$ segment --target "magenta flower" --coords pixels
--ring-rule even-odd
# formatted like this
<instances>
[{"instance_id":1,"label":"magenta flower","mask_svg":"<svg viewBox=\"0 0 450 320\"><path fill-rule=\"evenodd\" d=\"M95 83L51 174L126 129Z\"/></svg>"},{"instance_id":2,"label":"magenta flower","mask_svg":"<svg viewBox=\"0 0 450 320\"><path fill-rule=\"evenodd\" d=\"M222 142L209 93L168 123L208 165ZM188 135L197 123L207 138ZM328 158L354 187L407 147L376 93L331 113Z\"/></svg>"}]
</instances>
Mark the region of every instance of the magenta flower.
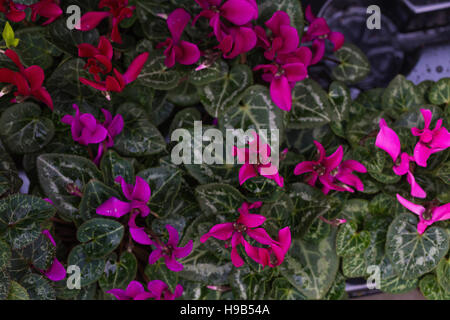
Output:
<instances>
[{"instance_id":1,"label":"magenta flower","mask_svg":"<svg viewBox=\"0 0 450 320\"><path fill-rule=\"evenodd\" d=\"M164 258L165 263L167 268L175 272L183 271L183 265L176 260L185 257L189 255L193 248L193 241L191 240L183 247L177 247L179 241L179 237L178 233L176 229L170 225L166 225L166 228L169 234L169 241L165 244L160 241L156 241L152 244L157 248L153 250L149 257L149 264L153 264L157 262L160 258Z\"/></svg>"},{"instance_id":2,"label":"magenta flower","mask_svg":"<svg viewBox=\"0 0 450 320\"><path fill-rule=\"evenodd\" d=\"M308 28L303 37L301 42L313 42L313 56L311 64L315 64L319 62L323 57L325 52L325 40L328 39L333 43L334 47L334 51L339 50L345 42L345 38L343 34L339 32L332 32L324 18L318 18L312 13L310 5L305 9L305 17L309 24Z\"/></svg>"},{"instance_id":3,"label":"magenta flower","mask_svg":"<svg viewBox=\"0 0 450 320\"><path fill-rule=\"evenodd\" d=\"M183 288L182 286L178 284L175 288L174 292L172 293L169 289L168 285L164 282L160 280L153 280L148 283L147 287L152 297L156 300L174 300L182 296L183 292Z\"/></svg>"},{"instance_id":4,"label":"magenta flower","mask_svg":"<svg viewBox=\"0 0 450 320\"><path fill-rule=\"evenodd\" d=\"M273 101L281 110L290 111L292 107L292 89L296 82L304 80L308 76L307 67L302 63L296 62L294 63L289 63L282 65L277 64L259 65L254 68L253 71L263 70L264 73L262 77L266 82L270 82L270 93Z\"/></svg>"},{"instance_id":5,"label":"magenta flower","mask_svg":"<svg viewBox=\"0 0 450 320\"><path fill-rule=\"evenodd\" d=\"M201 17L207 18L219 43L218 47L224 54L224 58L230 59L234 58L243 53L250 51L256 45L257 39L256 35L249 22L258 18L258 7L255 0L229 0L222 4L222 0L194 0L201 6L203 10L194 20L194 24Z\"/></svg>"},{"instance_id":6,"label":"magenta flower","mask_svg":"<svg viewBox=\"0 0 450 320\"><path fill-rule=\"evenodd\" d=\"M295 167L294 172L295 175L300 175L306 173L310 173L307 179L307 183L311 186L315 186L318 179L323 186L322 190L324 194L328 194L330 190L334 190L342 192L354 192L353 187L360 191L364 191L364 186L361 180L351 172L356 171L362 173L367 172L366 168L360 163L354 160L349 160L342 162L343 158L343 147L341 146L330 156L326 157L326 152L323 146L319 142L315 141L314 142L318 150L318 160L314 161L305 161L300 163Z\"/></svg>"},{"instance_id":7,"label":"magenta flower","mask_svg":"<svg viewBox=\"0 0 450 320\"><path fill-rule=\"evenodd\" d=\"M59 260L55 257L52 263L52 264L48 270L42 270L41 272L50 280L56 282L63 280L66 276L66 271L64 267ZM56 243L53 238L48 229L41 232L50 240L54 247L56 247Z\"/></svg>"},{"instance_id":8,"label":"magenta flower","mask_svg":"<svg viewBox=\"0 0 450 320\"><path fill-rule=\"evenodd\" d=\"M289 250L292 241L291 236L290 228L287 227L280 230L279 233L278 241L271 244L269 248L260 248L251 246L246 240L244 243L245 251L254 261L260 264L264 267L268 266L274 268L282 264L284 261L285 256Z\"/></svg>"},{"instance_id":9,"label":"magenta flower","mask_svg":"<svg viewBox=\"0 0 450 320\"><path fill-rule=\"evenodd\" d=\"M81 17L80 24L77 29L83 31L88 31L93 29L97 27L103 19L109 18L111 23L112 28L111 33L111 40L116 43L122 43L122 39L120 34L119 27L120 24L124 19L132 17L135 6L128 6L128 0L100 0L98 7L101 9L106 7L109 11L89 12L85 14Z\"/></svg>"},{"instance_id":10,"label":"magenta flower","mask_svg":"<svg viewBox=\"0 0 450 320\"><path fill-rule=\"evenodd\" d=\"M104 109L101 109L104 115L105 119L103 123L103 125L107 131L106 146L108 148L110 148L114 146L114 138L121 133L124 127L124 121L122 115L118 114L113 119L111 114L108 110Z\"/></svg>"},{"instance_id":11,"label":"magenta flower","mask_svg":"<svg viewBox=\"0 0 450 320\"><path fill-rule=\"evenodd\" d=\"M99 40L99 43L97 47L92 46L91 44L85 43L78 45L78 56L84 58L88 58L88 62L86 63L85 67L94 77L97 82L101 81L99 73L106 75L112 71L112 65L111 61L113 57L113 48L110 42L107 38L102 36Z\"/></svg>"},{"instance_id":12,"label":"magenta flower","mask_svg":"<svg viewBox=\"0 0 450 320\"><path fill-rule=\"evenodd\" d=\"M75 116L69 115L65 115L60 121L71 126L72 137L74 141L86 146L90 144L97 144L103 142L107 138L108 132L100 122L91 114L87 113L81 114L77 105L73 103L73 107L76 111Z\"/></svg>"},{"instance_id":13,"label":"magenta flower","mask_svg":"<svg viewBox=\"0 0 450 320\"><path fill-rule=\"evenodd\" d=\"M419 234L423 234L428 227L435 223L439 221L450 220L450 203L441 206L437 206L436 203L431 203L426 208L423 206L415 204L405 199L398 194L397 195L397 199L401 204L412 212L419 216L420 222L418 223L417 230Z\"/></svg>"},{"instance_id":14,"label":"magenta flower","mask_svg":"<svg viewBox=\"0 0 450 320\"><path fill-rule=\"evenodd\" d=\"M429 157L433 154L444 150L450 147L450 134L446 128L442 126L443 120L439 119L434 129L432 131L430 128L432 117L432 112L428 109L421 109L422 114L425 122L425 126L424 129L412 128L411 130L413 135L420 138L414 150L414 159L417 164L422 167L427 167L427 161Z\"/></svg>"},{"instance_id":15,"label":"magenta flower","mask_svg":"<svg viewBox=\"0 0 450 320\"><path fill-rule=\"evenodd\" d=\"M36 20L38 15L48 19L41 25L45 26L53 22L61 16L63 12L59 4L59 0L40 0L40 1L29 6L32 11L31 16L31 20L34 21Z\"/></svg>"},{"instance_id":16,"label":"magenta flower","mask_svg":"<svg viewBox=\"0 0 450 320\"><path fill-rule=\"evenodd\" d=\"M4 83L8 83L17 87L17 92L14 93L15 97L16 98L11 101L19 103L23 102L31 97L46 104L49 108L53 110L53 102L47 90L42 86L45 78L44 72L42 68L36 65L25 68L21 62L19 56L14 51L7 49L4 54L12 60L19 70L18 73L7 68L0 68L0 82Z\"/></svg>"},{"instance_id":17,"label":"magenta flower","mask_svg":"<svg viewBox=\"0 0 450 320\"><path fill-rule=\"evenodd\" d=\"M136 176L135 185L128 184L123 177L119 176L114 181L121 184L122 191L124 196L129 202L125 202L113 197L108 200L96 209L96 213L103 216L119 218L129 213L131 213L128 224L131 237L136 242L145 245L151 245L153 242L145 231L145 227L138 227L136 223L136 219L139 215L143 218L148 216L150 212L147 204L151 197L151 190L147 182L139 176Z\"/></svg>"},{"instance_id":18,"label":"magenta flower","mask_svg":"<svg viewBox=\"0 0 450 320\"><path fill-rule=\"evenodd\" d=\"M11 0L0 0L0 12L4 13L7 20L14 22L20 22L26 18L26 15L25 10L27 7L26 5L18 4Z\"/></svg>"},{"instance_id":19,"label":"magenta flower","mask_svg":"<svg viewBox=\"0 0 450 320\"><path fill-rule=\"evenodd\" d=\"M143 286L140 282L136 281L132 281L127 287L125 290L119 289L113 289L105 292L113 295L119 300L147 300L153 297L151 293L145 291L145 290Z\"/></svg>"},{"instance_id":20,"label":"magenta flower","mask_svg":"<svg viewBox=\"0 0 450 320\"><path fill-rule=\"evenodd\" d=\"M266 32L262 27L258 26L255 27L255 31L258 36L262 47L266 50L264 54L267 60L274 60L277 54L288 54L296 50L299 44L299 36L296 28L292 27L289 15L285 12L281 11L277 11L265 24L271 31L271 35L269 38Z\"/></svg>"},{"instance_id":21,"label":"magenta flower","mask_svg":"<svg viewBox=\"0 0 450 320\"><path fill-rule=\"evenodd\" d=\"M162 47L167 47L164 53L166 57L165 65L170 68L174 66L176 62L185 65L190 65L196 63L200 57L200 51L196 45L186 41L181 40L181 36L191 17L188 12L181 8L180 8L173 11L169 16L167 20L167 24L172 37L167 39L166 41L157 45L158 49Z\"/></svg>"},{"instance_id":22,"label":"magenta flower","mask_svg":"<svg viewBox=\"0 0 450 320\"><path fill-rule=\"evenodd\" d=\"M259 176L263 176L276 182L280 187L284 187L284 179L280 175L277 167L270 162L271 149L269 144L261 144L259 135L255 132L253 132L254 139L249 144L249 148L244 148L238 149L235 145L232 150L232 155L238 157L238 161L243 164L239 172L239 179L241 186L249 179Z\"/></svg>"},{"instance_id":23,"label":"magenta flower","mask_svg":"<svg viewBox=\"0 0 450 320\"><path fill-rule=\"evenodd\" d=\"M139 55L130 65L127 71L122 75L117 69L113 68L113 75L108 75L105 81L92 81L82 77L80 77L80 82L101 91L112 92L122 92L126 85L131 83L136 80L147 60L150 53L146 52Z\"/></svg>"},{"instance_id":24,"label":"magenta flower","mask_svg":"<svg viewBox=\"0 0 450 320\"><path fill-rule=\"evenodd\" d=\"M400 140L398 136L395 131L388 127L385 120L381 118L380 123L380 131L377 137L375 145L379 148L387 152L391 157L394 163L393 170L395 174L400 176L407 175L407 180L411 187L411 194L415 197L422 198L426 198L426 193L417 183L410 167L410 161L415 159L411 157L406 153L401 153L401 145Z\"/></svg>"},{"instance_id":25,"label":"magenta flower","mask_svg":"<svg viewBox=\"0 0 450 320\"><path fill-rule=\"evenodd\" d=\"M240 209L238 209L240 215L238 219L234 222L219 224L211 228L209 232L204 235L200 238L200 242L204 243L211 237L224 241L231 242L231 259L235 267L240 267L244 265L244 261L240 256L237 249L238 245L242 245L245 247L246 242L245 237L246 235L258 242L264 245L270 245L276 243L263 228L259 228L266 220L265 216L249 213L249 209L260 208L262 205L261 201L253 204L244 203Z\"/></svg>"}]
</instances>

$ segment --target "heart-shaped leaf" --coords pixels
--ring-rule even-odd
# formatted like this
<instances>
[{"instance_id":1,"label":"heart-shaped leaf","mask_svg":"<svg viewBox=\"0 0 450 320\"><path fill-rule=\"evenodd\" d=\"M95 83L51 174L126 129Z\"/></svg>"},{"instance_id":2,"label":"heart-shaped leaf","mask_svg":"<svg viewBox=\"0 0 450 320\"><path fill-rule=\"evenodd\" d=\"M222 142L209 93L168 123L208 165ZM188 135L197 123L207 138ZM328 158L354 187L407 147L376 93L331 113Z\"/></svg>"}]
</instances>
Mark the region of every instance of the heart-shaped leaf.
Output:
<instances>
[{"instance_id":1,"label":"heart-shaped leaf","mask_svg":"<svg viewBox=\"0 0 450 320\"><path fill-rule=\"evenodd\" d=\"M365 249L369 246L370 242L370 234L364 230L359 232L357 223L353 221L349 221L340 227L337 235L336 244L336 251L339 256L345 257L357 255L363 253ZM363 257L361 261L364 261Z\"/></svg>"},{"instance_id":2,"label":"heart-shaped leaf","mask_svg":"<svg viewBox=\"0 0 450 320\"><path fill-rule=\"evenodd\" d=\"M420 280L419 285L420 290L425 297L429 300L450 300L450 292L444 290L439 284L437 280L435 275L427 275L422 279Z\"/></svg>"},{"instance_id":3,"label":"heart-shaped leaf","mask_svg":"<svg viewBox=\"0 0 450 320\"><path fill-rule=\"evenodd\" d=\"M165 57L161 51L156 51L152 50L149 57L140 74L138 77L139 82L144 85L159 90L168 90L173 89L177 87L180 79L180 73L174 69L166 67L165 62Z\"/></svg>"},{"instance_id":4,"label":"heart-shaped leaf","mask_svg":"<svg viewBox=\"0 0 450 320\"><path fill-rule=\"evenodd\" d=\"M17 301L18 300L30 300L29 294L28 294L27 290L18 283L14 281L11 281L11 284L8 295L7 300Z\"/></svg>"},{"instance_id":5,"label":"heart-shaped leaf","mask_svg":"<svg viewBox=\"0 0 450 320\"><path fill-rule=\"evenodd\" d=\"M47 280L42 276L35 274L29 274L20 281L20 285L25 288L31 300L55 300L56 298L55 292L53 288L50 284L48 280Z\"/></svg>"},{"instance_id":6,"label":"heart-shaped leaf","mask_svg":"<svg viewBox=\"0 0 450 320\"><path fill-rule=\"evenodd\" d=\"M222 184L211 184L207 185L202 185L197 187L195 191L197 200L201 208L205 213L215 215L236 215L237 210L242 204L245 200L244 196L236 189L228 185Z\"/></svg>"},{"instance_id":7,"label":"heart-shaped leaf","mask_svg":"<svg viewBox=\"0 0 450 320\"><path fill-rule=\"evenodd\" d=\"M450 78L445 78L441 79L433 85L431 87L428 93L428 97L431 103L435 104L436 105L442 105L444 104L448 106L450 103Z\"/></svg>"},{"instance_id":8,"label":"heart-shaped leaf","mask_svg":"<svg viewBox=\"0 0 450 320\"><path fill-rule=\"evenodd\" d=\"M120 260L118 261L114 258L113 260L107 259L105 268L105 272L99 280L99 284L103 291L107 291L113 289L125 289L131 281L135 279L137 270L137 262L136 258L131 252L125 252L120 256Z\"/></svg>"},{"instance_id":9,"label":"heart-shaped leaf","mask_svg":"<svg viewBox=\"0 0 450 320\"><path fill-rule=\"evenodd\" d=\"M347 84L354 84L359 82L363 80L367 77L370 72L371 68L370 64L366 56L359 48L354 45L349 43L345 43L339 50L335 52L335 55L340 62L341 63L332 70L332 75L335 80L341 81Z\"/></svg>"},{"instance_id":10,"label":"heart-shaped leaf","mask_svg":"<svg viewBox=\"0 0 450 320\"><path fill-rule=\"evenodd\" d=\"M84 221L91 219L96 216L96 209L101 205L112 197L120 198L120 194L116 190L111 188L107 186L101 182L96 180L92 180L83 188L83 196L79 208L79 214Z\"/></svg>"},{"instance_id":11,"label":"heart-shaped leaf","mask_svg":"<svg viewBox=\"0 0 450 320\"><path fill-rule=\"evenodd\" d=\"M73 248L68 257L67 265L72 265L80 267L80 277L81 275L80 283L81 287L85 287L99 280L102 275L104 271L106 262L103 258L98 259L90 258L88 254L84 251L84 244L77 246Z\"/></svg>"}]
</instances>

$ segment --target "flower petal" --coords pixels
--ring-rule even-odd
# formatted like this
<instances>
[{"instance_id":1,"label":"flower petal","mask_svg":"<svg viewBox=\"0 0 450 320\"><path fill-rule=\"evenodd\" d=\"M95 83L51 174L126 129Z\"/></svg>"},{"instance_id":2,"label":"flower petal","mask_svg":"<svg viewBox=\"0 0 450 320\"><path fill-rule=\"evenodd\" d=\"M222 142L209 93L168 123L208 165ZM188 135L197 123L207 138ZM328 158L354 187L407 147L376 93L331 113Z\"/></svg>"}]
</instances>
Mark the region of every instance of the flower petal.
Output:
<instances>
[{"instance_id":1,"label":"flower petal","mask_svg":"<svg viewBox=\"0 0 450 320\"><path fill-rule=\"evenodd\" d=\"M233 225L232 223L222 223L224 224L219 224L212 227L208 233L204 235L200 238L200 242L203 243L205 242L211 237L215 238L219 240L227 240L231 238L234 230Z\"/></svg>"},{"instance_id":2,"label":"flower petal","mask_svg":"<svg viewBox=\"0 0 450 320\"><path fill-rule=\"evenodd\" d=\"M55 258L50 268L45 273L46 277L50 280L56 282L63 280L66 276L66 271L63 265Z\"/></svg>"},{"instance_id":3,"label":"flower petal","mask_svg":"<svg viewBox=\"0 0 450 320\"><path fill-rule=\"evenodd\" d=\"M244 0L228 0L221 6L220 11L222 16L231 22L238 26L245 25L253 19L255 15L255 8L251 4Z\"/></svg>"},{"instance_id":4,"label":"flower petal","mask_svg":"<svg viewBox=\"0 0 450 320\"><path fill-rule=\"evenodd\" d=\"M175 43L178 43L184 30L188 23L191 18L190 14L185 10L183 8L179 8L175 10L168 16L167 23L169 30Z\"/></svg>"},{"instance_id":5,"label":"flower petal","mask_svg":"<svg viewBox=\"0 0 450 320\"><path fill-rule=\"evenodd\" d=\"M387 152L391 157L395 163L400 154L401 148L400 140L398 136L392 129L388 127L385 120L381 118L380 123L380 131L377 137L375 145L379 148Z\"/></svg>"},{"instance_id":6,"label":"flower petal","mask_svg":"<svg viewBox=\"0 0 450 320\"><path fill-rule=\"evenodd\" d=\"M96 209L96 213L100 215L112 217L119 218L123 216L131 211L131 204L129 203L124 202L114 197L108 200Z\"/></svg>"},{"instance_id":7,"label":"flower petal","mask_svg":"<svg viewBox=\"0 0 450 320\"><path fill-rule=\"evenodd\" d=\"M284 76L278 76L280 77L275 77L271 83L270 90L271 97L274 103L281 109L286 111L290 111L292 107L292 91L287 78Z\"/></svg>"},{"instance_id":8,"label":"flower petal","mask_svg":"<svg viewBox=\"0 0 450 320\"><path fill-rule=\"evenodd\" d=\"M423 206L415 204L407 200L398 194L397 193L397 198L400 203L401 204L412 212L419 216L422 216L426 209Z\"/></svg>"},{"instance_id":9,"label":"flower petal","mask_svg":"<svg viewBox=\"0 0 450 320\"><path fill-rule=\"evenodd\" d=\"M88 12L82 16L80 22L79 26L76 27L77 30L84 31L88 31L92 30L98 26L102 20L112 15L108 12Z\"/></svg>"}]
</instances>

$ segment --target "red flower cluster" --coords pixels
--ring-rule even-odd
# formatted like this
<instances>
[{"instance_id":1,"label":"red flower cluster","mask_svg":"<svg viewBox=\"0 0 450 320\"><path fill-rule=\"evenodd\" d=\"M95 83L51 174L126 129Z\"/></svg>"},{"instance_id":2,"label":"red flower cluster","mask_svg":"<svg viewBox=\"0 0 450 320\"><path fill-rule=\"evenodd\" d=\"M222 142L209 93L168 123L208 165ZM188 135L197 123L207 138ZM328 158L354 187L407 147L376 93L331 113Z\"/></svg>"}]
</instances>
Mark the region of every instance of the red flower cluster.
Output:
<instances>
[{"instance_id":1,"label":"red flower cluster","mask_svg":"<svg viewBox=\"0 0 450 320\"><path fill-rule=\"evenodd\" d=\"M11 0L0 0L0 12L4 13L7 19L13 22L20 22L26 18L25 10L29 7L32 11L31 16L32 21L36 21L37 17L41 16L48 19L41 25L47 25L51 23L61 16L63 12L59 4L59 0L41 0L31 5L18 4Z\"/></svg>"}]
</instances>

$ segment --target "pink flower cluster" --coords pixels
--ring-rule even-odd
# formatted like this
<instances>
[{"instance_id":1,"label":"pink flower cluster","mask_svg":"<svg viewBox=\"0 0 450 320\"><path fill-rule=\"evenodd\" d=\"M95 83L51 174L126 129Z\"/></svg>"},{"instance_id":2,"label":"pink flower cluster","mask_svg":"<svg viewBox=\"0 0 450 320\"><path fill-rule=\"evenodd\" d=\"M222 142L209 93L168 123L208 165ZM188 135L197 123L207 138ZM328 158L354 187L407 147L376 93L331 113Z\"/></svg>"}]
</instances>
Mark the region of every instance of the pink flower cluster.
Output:
<instances>
[{"instance_id":1,"label":"pink flower cluster","mask_svg":"<svg viewBox=\"0 0 450 320\"><path fill-rule=\"evenodd\" d=\"M0 0L0 12L4 13L6 18L7 19L13 22L21 22L26 18L26 14L25 10L30 7L31 11L31 20L35 22L38 16L40 16L48 19L41 25L45 26L51 23L61 16L63 12L59 4L59 0L41 0L31 5L27 5L16 3L12 0Z\"/></svg>"},{"instance_id":2,"label":"pink flower cluster","mask_svg":"<svg viewBox=\"0 0 450 320\"><path fill-rule=\"evenodd\" d=\"M318 159L314 161L305 161L300 163L295 167L294 172L295 175L299 175L309 173L306 181L312 187L316 186L317 180L321 183L323 193L327 194L332 190L343 192L355 192L354 188L358 191L364 191L364 185L357 175L353 174L354 171L361 173L366 173L367 169L360 162L353 160L347 160L343 161L344 154L342 145L331 155L327 157L325 149L319 142L314 141L318 151Z\"/></svg>"},{"instance_id":3,"label":"pink flower cluster","mask_svg":"<svg viewBox=\"0 0 450 320\"><path fill-rule=\"evenodd\" d=\"M216 225L210 229L211 230L199 239L203 244L211 237L215 238L219 240L226 241L226 247L231 246L231 258L232 262L235 267L242 267L245 262L239 254L238 249L239 244L243 246L248 256L256 262L263 266L276 267L281 265L291 245L291 233L289 227L284 228L279 231L278 240L272 239L265 229L261 227L267 219L264 216L250 213L250 209L259 209L262 205L261 201L251 204L245 203L237 210L240 214L239 218L235 221ZM251 245L246 239L246 236L260 244L267 246L263 248Z\"/></svg>"},{"instance_id":4,"label":"pink flower cluster","mask_svg":"<svg viewBox=\"0 0 450 320\"><path fill-rule=\"evenodd\" d=\"M450 147L450 135L446 128L442 127L443 120L439 119L434 130L430 129L432 117L432 112L427 109L421 109L425 124L424 129L412 128L412 135L419 137L419 140L415 147L413 157L406 152L402 152L400 140L397 134L389 127L384 119L380 119L380 131L376 140L376 146L385 151L390 155L393 161L393 170L396 175L402 176L406 175L408 183L411 185L411 196L419 198L426 198L427 194L420 186L417 182L413 174L413 169L412 164L414 163L422 167L426 167L428 158L433 154L444 150Z\"/></svg>"},{"instance_id":5,"label":"pink flower cluster","mask_svg":"<svg viewBox=\"0 0 450 320\"><path fill-rule=\"evenodd\" d=\"M168 285L164 282L160 280L152 280L147 285L147 292L141 283L137 281L132 281L125 290L121 289L113 289L106 292L113 295L119 300L146 300L150 299L159 300L174 300L179 297L183 295L183 288L181 285L177 285L173 293L169 290Z\"/></svg>"},{"instance_id":6,"label":"pink flower cluster","mask_svg":"<svg viewBox=\"0 0 450 320\"><path fill-rule=\"evenodd\" d=\"M72 139L82 145L88 146L90 144L99 144L97 156L94 161L97 165L99 164L102 156L108 149L114 146L114 138L122 132L124 126L124 122L121 115L116 115L113 119L110 112L105 109L101 109L105 119L103 123L100 123L92 114L86 113L80 113L79 108L75 103L73 107L76 111L75 116L70 115L66 115L60 120L64 123L71 126Z\"/></svg>"},{"instance_id":7,"label":"pink flower cluster","mask_svg":"<svg viewBox=\"0 0 450 320\"><path fill-rule=\"evenodd\" d=\"M0 94L0 96L9 93L14 86L18 89L14 94L15 98L11 102L18 103L23 102L31 97L46 104L49 108L53 110L53 101L47 90L43 86L45 75L43 69L36 65L25 68L21 62L19 56L13 50L7 49L4 54L17 66L19 71L14 71L7 68L0 68L0 83L9 83L9 86L5 87Z\"/></svg>"},{"instance_id":8,"label":"pink flower cluster","mask_svg":"<svg viewBox=\"0 0 450 320\"><path fill-rule=\"evenodd\" d=\"M169 235L169 239L167 243L163 243L160 239L154 236L150 237L147 233L144 227L138 227L135 220L139 217L146 218L150 213L148 206L151 196L151 191L150 187L146 181L140 177L136 177L135 185L131 185L126 182L123 177L118 176L115 181L121 184L122 192L124 196L128 201L122 201L114 197L111 198L96 209L96 213L103 216L113 217L118 219L131 212L131 215L128 221L129 232L133 240L137 243L144 245L152 245L156 247L149 256L149 264L153 264L162 257L165 261L166 265L171 271L178 272L183 270L183 265L176 261L189 255L193 248L193 241L191 240L183 247L178 247L179 237L178 233L175 228L170 225L165 226Z\"/></svg>"},{"instance_id":9,"label":"pink flower cluster","mask_svg":"<svg viewBox=\"0 0 450 320\"><path fill-rule=\"evenodd\" d=\"M150 53L146 52L138 55L130 65L124 74L120 73L117 69L112 67L112 60L114 53L113 48L109 40L104 37L100 37L98 46L96 47L86 43L78 45L79 56L88 59L85 67L94 78L94 81L81 77L80 78L80 82L103 92L122 92L126 86L136 80L147 60ZM107 93L107 98L110 98Z\"/></svg>"}]
</instances>

